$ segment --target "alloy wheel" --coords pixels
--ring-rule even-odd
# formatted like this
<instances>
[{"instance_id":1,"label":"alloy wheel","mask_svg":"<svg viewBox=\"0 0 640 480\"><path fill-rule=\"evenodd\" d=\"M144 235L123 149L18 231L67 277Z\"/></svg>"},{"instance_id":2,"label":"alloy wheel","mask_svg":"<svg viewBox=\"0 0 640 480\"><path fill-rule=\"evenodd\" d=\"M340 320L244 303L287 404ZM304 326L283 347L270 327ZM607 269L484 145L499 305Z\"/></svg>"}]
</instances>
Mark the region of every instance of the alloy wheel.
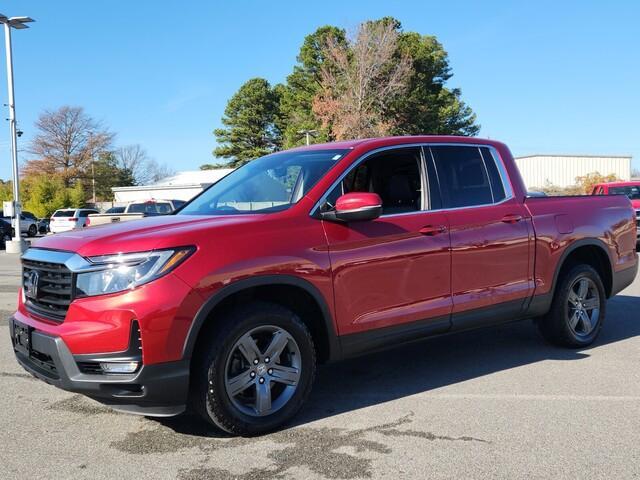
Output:
<instances>
[{"instance_id":1,"label":"alloy wheel","mask_svg":"<svg viewBox=\"0 0 640 480\"><path fill-rule=\"evenodd\" d=\"M254 417L262 417L272 414L284 407L294 394L301 379L301 357L299 348L294 338L283 328L271 324L252 329L237 340L231 349L225 364L225 390L233 405L244 414Z\"/></svg>"},{"instance_id":2,"label":"alloy wheel","mask_svg":"<svg viewBox=\"0 0 640 480\"><path fill-rule=\"evenodd\" d=\"M568 323L570 328L574 334L580 337L585 337L590 335L598 325L600 309L600 296L599 291L594 281L586 277L579 277L570 287L568 299Z\"/></svg>"}]
</instances>

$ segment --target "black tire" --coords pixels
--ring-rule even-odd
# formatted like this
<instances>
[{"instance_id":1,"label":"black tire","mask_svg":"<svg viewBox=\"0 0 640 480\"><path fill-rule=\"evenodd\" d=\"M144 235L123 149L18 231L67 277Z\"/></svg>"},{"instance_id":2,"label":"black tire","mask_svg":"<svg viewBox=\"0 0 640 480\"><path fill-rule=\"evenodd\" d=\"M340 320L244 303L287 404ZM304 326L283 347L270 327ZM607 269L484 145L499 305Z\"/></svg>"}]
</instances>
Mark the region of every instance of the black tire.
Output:
<instances>
[{"instance_id":1,"label":"black tire","mask_svg":"<svg viewBox=\"0 0 640 480\"><path fill-rule=\"evenodd\" d=\"M540 331L547 341L556 345L573 348L583 348L592 344L597 337L603 325L606 312L606 295L602 281L597 271L589 265L581 264L572 267L558 279L558 282L550 310L539 322ZM570 296L577 283L587 281L593 291L593 298L597 289L597 299L590 299L598 305L597 315L592 310L594 321L589 321L590 331L584 328L582 333L571 327L572 317L576 310L570 306Z\"/></svg>"},{"instance_id":2,"label":"black tire","mask_svg":"<svg viewBox=\"0 0 640 480\"><path fill-rule=\"evenodd\" d=\"M190 405L200 416L213 425L231 434L243 436L252 436L270 432L282 426L298 412L310 394L316 371L316 357L314 344L309 330L296 314L288 309L276 304L256 301L224 312L216 321L214 326L203 332L204 336L195 355L191 375ZM237 350L237 341L259 328L269 328L273 326L286 332L295 342L300 360L299 378L293 394L278 410L264 416L253 416L242 411L227 392L226 383L229 361ZM255 391L257 406L257 385L249 387ZM263 360L256 367L264 366Z\"/></svg>"},{"instance_id":3,"label":"black tire","mask_svg":"<svg viewBox=\"0 0 640 480\"><path fill-rule=\"evenodd\" d=\"M34 237L37 235L38 231L37 226L33 224L29 226L29 228L27 234L30 237Z\"/></svg>"}]
</instances>

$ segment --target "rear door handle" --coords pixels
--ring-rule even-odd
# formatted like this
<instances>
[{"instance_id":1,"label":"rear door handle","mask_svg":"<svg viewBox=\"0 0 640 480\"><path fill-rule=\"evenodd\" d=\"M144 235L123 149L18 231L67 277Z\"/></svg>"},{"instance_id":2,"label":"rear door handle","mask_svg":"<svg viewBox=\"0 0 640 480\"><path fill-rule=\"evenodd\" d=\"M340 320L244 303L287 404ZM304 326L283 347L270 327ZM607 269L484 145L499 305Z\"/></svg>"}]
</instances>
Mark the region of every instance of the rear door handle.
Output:
<instances>
[{"instance_id":1,"label":"rear door handle","mask_svg":"<svg viewBox=\"0 0 640 480\"><path fill-rule=\"evenodd\" d=\"M505 223L509 223L511 224L516 223L522 220L523 218L521 215L517 214L508 214L503 217L501 221Z\"/></svg>"},{"instance_id":2,"label":"rear door handle","mask_svg":"<svg viewBox=\"0 0 640 480\"><path fill-rule=\"evenodd\" d=\"M427 236L432 236L443 233L447 231L447 227L443 225L429 225L422 227L419 231L420 234Z\"/></svg>"}]
</instances>

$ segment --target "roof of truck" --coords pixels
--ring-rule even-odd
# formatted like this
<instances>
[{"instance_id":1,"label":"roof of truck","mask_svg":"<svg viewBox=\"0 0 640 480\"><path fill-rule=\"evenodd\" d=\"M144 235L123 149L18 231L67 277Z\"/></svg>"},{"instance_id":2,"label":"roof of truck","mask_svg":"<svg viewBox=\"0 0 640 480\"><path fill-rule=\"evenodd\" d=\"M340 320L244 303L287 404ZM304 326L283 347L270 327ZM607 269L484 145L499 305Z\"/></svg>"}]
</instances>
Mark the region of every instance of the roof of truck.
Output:
<instances>
[{"instance_id":1,"label":"roof of truck","mask_svg":"<svg viewBox=\"0 0 640 480\"><path fill-rule=\"evenodd\" d=\"M365 146L370 145L374 147L389 145L393 145L417 143L441 143L482 144L493 145L500 144L497 141L483 138L462 136L446 135L417 135L413 136L396 136L348 140L316 144L298 147L294 150L314 150L337 149L353 149L359 146Z\"/></svg>"}]
</instances>

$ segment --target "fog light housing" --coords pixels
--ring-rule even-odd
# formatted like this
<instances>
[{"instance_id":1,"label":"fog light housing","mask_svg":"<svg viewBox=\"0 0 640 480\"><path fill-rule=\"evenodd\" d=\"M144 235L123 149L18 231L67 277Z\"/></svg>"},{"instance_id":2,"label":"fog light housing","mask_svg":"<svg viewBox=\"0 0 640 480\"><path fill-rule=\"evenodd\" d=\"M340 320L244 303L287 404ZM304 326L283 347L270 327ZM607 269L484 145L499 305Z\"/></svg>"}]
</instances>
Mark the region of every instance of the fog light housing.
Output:
<instances>
[{"instance_id":1,"label":"fog light housing","mask_svg":"<svg viewBox=\"0 0 640 480\"><path fill-rule=\"evenodd\" d=\"M100 367L105 374L130 374L135 372L138 368L140 362L134 361L128 362L100 362Z\"/></svg>"}]
</instances>

